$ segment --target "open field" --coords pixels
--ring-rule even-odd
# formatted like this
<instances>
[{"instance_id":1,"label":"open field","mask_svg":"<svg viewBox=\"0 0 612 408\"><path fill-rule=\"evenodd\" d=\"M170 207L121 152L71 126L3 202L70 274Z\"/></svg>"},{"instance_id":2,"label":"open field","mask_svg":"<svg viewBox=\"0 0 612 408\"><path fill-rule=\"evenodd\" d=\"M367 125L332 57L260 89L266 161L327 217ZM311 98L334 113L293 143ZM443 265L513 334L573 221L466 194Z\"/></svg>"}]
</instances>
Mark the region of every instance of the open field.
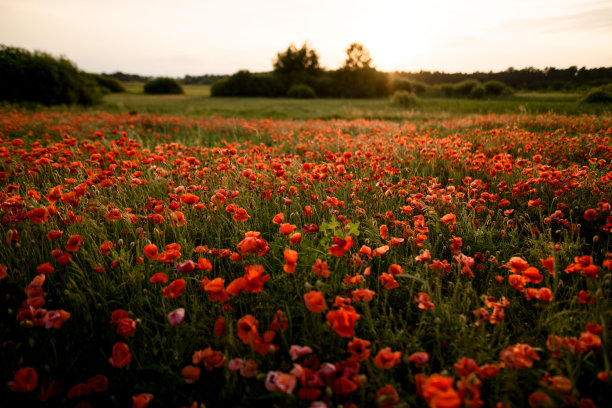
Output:
<instances>
[{"instance_id":1,"label":"open field","mask_svg":"<svg viewBox=\"0 0 612 408\"><path fill-rule=\"evenodd\" d=\"M0 344L0 401L11 406L205 406L422 407L607 407L612 389L612 251L610 235L612 230L612 125L609 114L592 115L599 109L533 95L515 96L523 101L423 100L420 108L405 112L382 100L215 99L188 92L186 96L160 97L132 94L106 96L107 112L92 110L0 110ZM589 115L534 114L541 111L589 113Z\"/></svg>"},{"instance_id":2,"label":"open field","mask_svg":"<svg viewBox=\"0 0 612 408\"><path fill-rule=\"evenodd\" d=\"M357 119L361 118L399 121L408 120L420 120L430 118L445 118L469 114L504 113L522 113L541 114L550 112L568 115L593 114L604 114L610 116L610 106L597 104L593 105L578 103L579 94L554 92L548 93L518 93L512 96L481 100L452 98L420 98L417 106L413 109L405 109L391 105L389 99L315 99L307 100L284 98L212 98L208 96L209 86L185 86L185 95L142 95L142 83L136 86L127 84L129 92L121 94L112 94L105 96L105 109L114 112L122 112L126 111L188 116L193 117L207 117L211 116L307 120L312 119Z\"/></svg>"}]
</instances>

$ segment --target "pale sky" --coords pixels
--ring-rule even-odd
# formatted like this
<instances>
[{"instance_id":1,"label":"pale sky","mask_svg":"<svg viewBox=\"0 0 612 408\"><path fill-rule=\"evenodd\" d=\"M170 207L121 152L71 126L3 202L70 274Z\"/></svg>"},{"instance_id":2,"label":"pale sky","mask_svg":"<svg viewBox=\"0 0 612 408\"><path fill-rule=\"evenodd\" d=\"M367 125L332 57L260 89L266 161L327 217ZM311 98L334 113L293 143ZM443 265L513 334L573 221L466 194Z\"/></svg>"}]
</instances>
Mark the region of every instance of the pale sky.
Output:
<instances>
[{"instance_id":1,"label":"pale sky","mask_svg":"<svg viewBox=\"0 0 612 408\"><path fill-rule=\"evenodd\" d=\"M328 69L340 68L346 56L345 51L352 42L360 42L369 50L375 66L382 71L402 71L435 70L450 72L499 71L509 68L585 66L589 68L612 66L612 0L404 0L300 0L10 0L0 0L0 44L47 52L56 56L63 55L87 72L121 72L157 76L162 75L180 77L185 75L230 74L244 68L254 72L270 71L276 54L284 50L292 43L299 47L306 42L317 51L322 65Z\"/></svg>"}]
</instances>

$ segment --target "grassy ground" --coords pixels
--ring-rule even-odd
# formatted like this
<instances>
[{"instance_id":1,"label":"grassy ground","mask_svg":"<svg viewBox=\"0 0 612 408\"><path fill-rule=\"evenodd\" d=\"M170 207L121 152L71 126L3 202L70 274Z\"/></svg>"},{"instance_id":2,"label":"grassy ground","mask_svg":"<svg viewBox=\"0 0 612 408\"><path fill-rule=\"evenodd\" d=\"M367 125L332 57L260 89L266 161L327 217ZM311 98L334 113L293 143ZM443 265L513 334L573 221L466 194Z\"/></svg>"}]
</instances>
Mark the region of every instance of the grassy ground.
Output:
<instances>
[{"instance_id":1,"label":"grassy ground","mask_svg":"<svg viewBox=\"0 0 612 408\"><path fill-rule=\"evenodd\" d=\"M105 97L104 109L113 112L128 112L169 114L193 117L208 117L212 116L308 120L309 119L355 119L359 118L392 120L397 121L452 117L469 114L502 113L553 113L569 115L594 114L610 115L610 106L582 104L578 102L579 94L567 93L518 93L509 97L478 100L451 98L421 98L414 109L405 109L391 105L388 99L324 99L304 100L284 98L210 98L210 86L185 86L185 95L160 96L142 94L142 84L127 84L128 92L123 94L112 94Z\"/></svg>"}]
</instances>

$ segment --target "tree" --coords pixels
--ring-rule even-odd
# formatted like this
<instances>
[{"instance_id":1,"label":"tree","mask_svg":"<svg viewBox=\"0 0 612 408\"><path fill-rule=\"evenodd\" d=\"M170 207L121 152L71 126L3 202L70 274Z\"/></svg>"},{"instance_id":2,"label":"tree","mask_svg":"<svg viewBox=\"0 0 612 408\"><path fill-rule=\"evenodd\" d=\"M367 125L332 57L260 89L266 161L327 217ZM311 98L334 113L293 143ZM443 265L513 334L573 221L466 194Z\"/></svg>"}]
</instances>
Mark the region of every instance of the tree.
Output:
<instances>
[{"instance_id":1,"label":"tree","mask_svg":"<svg viewBox=\"0 0 612 408\"><path fill-rule=\"evenodd\" d=\"M364 69L374 69L370 65L372 62L369 52L362 44L356 43L352 43L346 51L347 55L343 69L353 70Z\"/></svg>"},{"instance_id":2,"label":"tree","mask_svg":"<svg viewBox=\"0 0 612 408\"><path fill-rule=\"evenodd\" d=\"M277 53L277 58L274 63L274 72L281 74L291 74L305 72L311 75L316 75L321 72L321 68L319 64L319 57L315 50L309 48L307 43L304 43L300 49L298 49L292 44L288 47L286 51Z\"/></svg>"},{"instance_id":3,"label":"tree","mask_svg":"<svg viewBox=\"0 0 612 408\"><path fill-rule=\"evenodd\" d=\"M304 84L311 85L318 76L323 72L319 64L319 57L315 50L310 48L305 42L299 50L292 43L285 52L279 52L274 63L274 74L283 81L287 89L296 84Z\"/></svg>"}]
</instances>

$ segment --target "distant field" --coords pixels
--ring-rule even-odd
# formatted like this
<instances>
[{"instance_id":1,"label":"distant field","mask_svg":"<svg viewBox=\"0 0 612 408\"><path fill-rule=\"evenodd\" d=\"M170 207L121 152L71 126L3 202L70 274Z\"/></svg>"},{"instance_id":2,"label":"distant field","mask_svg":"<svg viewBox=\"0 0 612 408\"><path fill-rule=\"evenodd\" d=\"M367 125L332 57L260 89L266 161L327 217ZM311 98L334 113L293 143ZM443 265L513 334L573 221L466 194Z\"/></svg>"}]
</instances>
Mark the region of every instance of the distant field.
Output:
<instances>
[{"instance_id":1,"label":"distant field","mask_svg":"<svg viewBox=\"0 0 612 408\"><path fill-rule=\"evenodd\" d=\"M352 119L362 118L396 120L449 117L468 114L499 113L544 113L551 112L568 115L597 114L609 115L610 106L580 104L578 100L581 94L555 92L547 93L525 92L502 98L477 100L452 98L421 98L416 109L404 109L391 105L388 99L322 99L306 100L283 98L210 98L210 86L193 85L184 87L186 95L143 95L142 84L125 84L129 92L122 94L111 94L106 96L104 109L114 112L138 112L183 115L193 117L208 117L212 116L233 117L288 119L304 120L309 119L329 119L333 118Z\"/></svg>"}]
</instances>

